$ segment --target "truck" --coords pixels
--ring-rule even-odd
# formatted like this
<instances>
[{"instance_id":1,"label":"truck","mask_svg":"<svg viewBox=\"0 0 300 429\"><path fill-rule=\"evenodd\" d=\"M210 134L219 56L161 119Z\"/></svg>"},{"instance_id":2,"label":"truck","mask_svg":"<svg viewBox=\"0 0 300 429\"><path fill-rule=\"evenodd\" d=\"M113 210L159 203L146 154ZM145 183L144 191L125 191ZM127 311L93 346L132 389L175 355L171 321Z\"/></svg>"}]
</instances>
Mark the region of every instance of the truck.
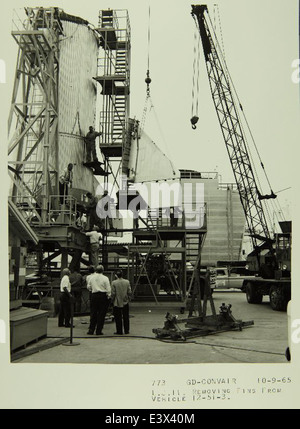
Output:
<instances>
[{"instance_id":1,"label":"truck","mask_svg":"<svg viewBox=\"0 0 300 429\"><path fill-rule=\"evenodd\" d=\"M288 303L291 299L291 251L292 245L291 222L288 221L284 222L279 222L283 232L275 234L274 252L268 250L260 252L260 267L257 273L253 271L254 276L245 279L242 286L242 290L246 293L247 302L251 304L260 304L264 296L268 295L270 303L272 309L278 311L286 311ZM255 251L248 255L249 269L250 274L252 269L251 262L254 263L254 269L256 264L256 258Z\"/></svg>"},{"instance_id":2,"label":"truck","mask_svg":"<svg viewBox=\"0 0 300 429\"><path fill-rule=\"evenodd\" d=\"M215 288L218 289L238 289L242 290L243 288L245 278L249 279L253 277L254 279L254 276L250 276L237 272L237 270L233 267L219 267L215 268L216 277L215 282Z\"/></svg>"},{"instance_id":3,"label":"truck","mask_svg":"<svg viewBox=\"0 0 300 429\"><path fill-rule=\"evenodd\" d=\"M267 248L260 252L260 268L257 270L257 255L252 251L247 257L247 263L245 267L237 266L219 266L215 269L216 275L216 280L215 285L216 289L227 289L232 288L239 289L246 294L247 302L251 304L261 304L264 296L269 296L270 305L273 310L282 311L286 310L287 305L291 298L291 250L292 246L291 239L291 222L279 222L283 232L275 234L274 247L274 252L276 255L276 265L274 265L275 260L271 251Z\"/></svg>"}]
</instances>

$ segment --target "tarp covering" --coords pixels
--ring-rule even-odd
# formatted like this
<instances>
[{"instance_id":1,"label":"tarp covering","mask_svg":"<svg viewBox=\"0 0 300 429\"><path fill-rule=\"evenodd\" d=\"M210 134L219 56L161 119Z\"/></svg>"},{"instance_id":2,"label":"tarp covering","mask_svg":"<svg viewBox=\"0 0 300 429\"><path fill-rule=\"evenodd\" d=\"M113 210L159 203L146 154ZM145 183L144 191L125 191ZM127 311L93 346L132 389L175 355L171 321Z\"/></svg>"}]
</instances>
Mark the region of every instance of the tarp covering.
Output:
<instances>
[{"instance_id":1,"label":"tarp covering","mask_svg":"<svg viewBox=\"0 0 300 429\"><path fill-rule=\"evenodd\" d=\"M151 139L145 132L141 131L140 137L132 140L129 162L128 166L129 170L129 180L140 183L145 182L164 180L180 179L180 174L179 170L175 169L171 161Z\"/></svg>"}]
</instances>

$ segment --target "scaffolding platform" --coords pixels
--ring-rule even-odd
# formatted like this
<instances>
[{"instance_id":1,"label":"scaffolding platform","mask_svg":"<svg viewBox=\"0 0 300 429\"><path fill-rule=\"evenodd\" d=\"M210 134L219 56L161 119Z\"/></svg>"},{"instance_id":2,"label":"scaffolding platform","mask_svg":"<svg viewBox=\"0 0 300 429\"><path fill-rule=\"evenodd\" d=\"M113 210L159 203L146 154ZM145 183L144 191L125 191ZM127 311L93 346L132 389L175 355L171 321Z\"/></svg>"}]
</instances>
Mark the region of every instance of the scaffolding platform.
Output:
<instances>
[{"instance_id":1,"label":"scaffolding platform","mask_svg":"<svg viewBox=\"0 0 300 429\"><path fill-rule=\"evenodd\" d=\"M120 158L122 157L123 147L123 145L121 144L113 144L115 143L109 144L107 144L103 143L105 144L100 144L100 149L105 158L114 158L112 157Z\"/></svg>"},{"instance_id":2,"label":"scaffolding platform","mask_svg":"<svg viewBox=\"0 0 300 429\"><path fill-rule=\"evenodd\" d=\"M88 168L92 169L94 175L96 175L105 176L109 174L100 166L104 163L102 163L98 161L92 161L94 162L89 162L83 163L84 166Z\"/></svg>"},{"instance_id":3,"label":"scaffolding platform","mask_svg":"<svg viewBox=\"0 0 300 429\"><path fill-rule=\"evenodd\" d=\"M75 226L71 225L57 224L51 225L40 225L32 226L39 239L40 243L42 243L46 250L54 251L57 244L62 248L66 248L73 249L83 250L87 249L88 241L86 235Z\"/></svg>"},{"instance_id":4,"label":"scaffolding platform","mask_svg":"<svg viewBox=\"0 0 300 429\"><path fill-rule=\"evenodd\" d=\"M157 228L157 232L158 232L162 240L180 240L184 238L187 232L197 235L206 234L206 228L199 229L195 230L187 230L181 227L163 227ZM157 235L155 231L139 229L140 230L134 230L133 233L134 238L141 240L148 240L152 241L156 240Z\"/></svg>"},{"instance_id":5,"label":"scaffolding platform","mask_svg":"<svg viewBox=\"0 0 300 429\"><path fill-rule=\"evenodd\" d=\"M104 95L125 95L128 91L128 89L124 84L127 78L125 74L114 74L116 75L98 76L92 78L102 85L102 90L101 94ZM122 84L124 85L118 85L118 83L124 83Z\"/></svg>"}]
</instances>

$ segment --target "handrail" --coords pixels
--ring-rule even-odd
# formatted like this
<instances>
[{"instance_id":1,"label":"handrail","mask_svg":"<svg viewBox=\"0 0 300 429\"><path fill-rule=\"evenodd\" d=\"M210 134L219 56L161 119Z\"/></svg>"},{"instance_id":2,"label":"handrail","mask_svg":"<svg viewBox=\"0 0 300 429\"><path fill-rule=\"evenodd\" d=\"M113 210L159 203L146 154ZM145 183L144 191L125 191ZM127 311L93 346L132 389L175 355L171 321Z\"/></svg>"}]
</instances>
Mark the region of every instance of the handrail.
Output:
<instances>
[{"instance_id":1,"label":"handrail","mask_svg":"<svg viewBox=\"0 0 300 429\"><path fill-rule=\"evenodd\" d=\"M65 196L64 204L59 204L61 195L50 195L49 208L47 214L46 221L43 223L41 216L41 208L36 201L33 196L12 196L8 198L12 201L29 225L33 226L54 225L61 225L76 226L78 221L77 216L78 215L77 208L77 200L71 196Z\"/></svg>"},{"instance_id":2,"label":"handrail","mask_svg":"<svg viewBox=\"0 0 300 429\"><path fill-rule=\"evenodd\" d=\"M200 229L204 227L206 223L206 204L201 205L203 206L198 207L198 210L181 210L176 213L175 212L173 217L170 213L170 208L148 209L148 221L152 228L147 228L149 229L165 228L184 229Z\"/></svg>"}]
</instances>

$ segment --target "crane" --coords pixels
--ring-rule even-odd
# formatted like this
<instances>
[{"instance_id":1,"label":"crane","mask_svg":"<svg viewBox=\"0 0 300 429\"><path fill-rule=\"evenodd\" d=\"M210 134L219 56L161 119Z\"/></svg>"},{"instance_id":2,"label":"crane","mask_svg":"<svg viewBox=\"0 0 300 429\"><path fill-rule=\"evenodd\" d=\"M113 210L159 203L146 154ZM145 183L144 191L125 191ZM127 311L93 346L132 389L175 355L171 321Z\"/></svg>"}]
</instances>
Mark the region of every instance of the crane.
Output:
<instances>
[{"instance_id":1,"label":"crane","mask_svg":"<svg viewBox=\"0 0 300 429\"><path fill-rule=\"evenodd\" d=\"M242 110L242 106L237 104L231 88L231 82L227 72L219 45L213 38L207 5L192 5L192 14L199 31L203 49L205 62L212 98L219 122L240 197L253 247L253 251L250 255L255 257L247 260L253 262L252 270L260 275L263 279L248 281L245 285L248 303L261 302L263 295L269 294L272 307L277 310L285 308L290 296L290 231L286 231L286 236L278 234L272 237L267 221L262 201L277 198L271 188L270 194L263 195L259 188L252 164L243 127L240 119L238 107ZM276 251L279 240L285 238L286 251L281 253ZM261 253L262 249L267 249L269 256L268 265L262 262ZM289 265L289 269L283 274L287 261ZM277 258L279 253L284 257L284 261ZM283 281L279 280L281 275L286 277ZM264 278L269 278L271 282L263 281ZM281 240L280 247L284 246Z\"/></svg>"},{"instance_id":2,"label":"crane","mask_svg":"<svg viewBox=\"0 0 300 429\"><path fill-rule=\"evenodd\" d=\"M244 212L253 247L257 254L258 254L263 242L272 250L272 242L273 242L262 204L262 200L268 198L275 198L276 196L272 191L270 195L263 195L259 190L247 147L245 136L231 88L229 79L222 64L221 56L213 40L205 12L209 12L206 5L192 5L192 15L197 19L203 48L206 67L212 96L214 104L234 175Z\"/></svg>"}]
</instances>

